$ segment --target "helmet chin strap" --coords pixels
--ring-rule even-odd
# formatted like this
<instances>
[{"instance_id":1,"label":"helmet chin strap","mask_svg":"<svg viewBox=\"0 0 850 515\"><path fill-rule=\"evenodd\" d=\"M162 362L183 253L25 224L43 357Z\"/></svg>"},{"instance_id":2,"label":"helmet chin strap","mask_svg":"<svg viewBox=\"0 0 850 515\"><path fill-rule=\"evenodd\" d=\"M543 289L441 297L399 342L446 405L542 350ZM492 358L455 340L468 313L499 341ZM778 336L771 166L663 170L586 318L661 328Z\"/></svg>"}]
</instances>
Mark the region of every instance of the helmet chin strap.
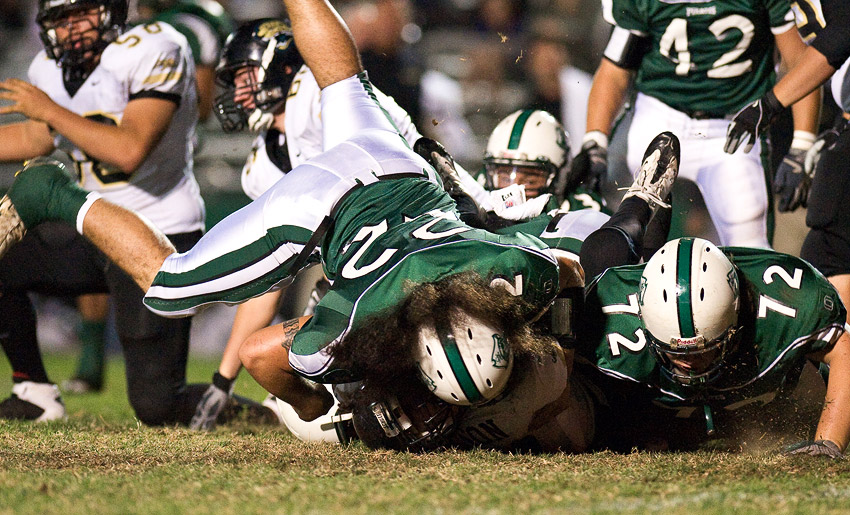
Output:
<instances>
[{"instance_id":1,"label":"helmet chin strap","mask_svg":"<svg viewBox=\"0 0 850 515\"><path fill-rule=\"evenodd\" d=\"M248 119L248 125L250 130L257 132L269 129L272 125L274 121L274 115L271 113L266 113L259 109L254 109Z\"/></svg>"}]
</instances>

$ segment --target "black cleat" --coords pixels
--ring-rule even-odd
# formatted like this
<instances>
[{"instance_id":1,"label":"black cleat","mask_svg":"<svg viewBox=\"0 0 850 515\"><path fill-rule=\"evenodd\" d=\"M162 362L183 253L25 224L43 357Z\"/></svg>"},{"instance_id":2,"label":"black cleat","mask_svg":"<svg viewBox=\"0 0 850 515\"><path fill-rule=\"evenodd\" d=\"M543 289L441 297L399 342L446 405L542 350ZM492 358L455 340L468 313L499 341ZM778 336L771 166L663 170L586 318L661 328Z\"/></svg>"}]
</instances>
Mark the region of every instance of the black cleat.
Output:
<instances>
[{"instance_id":1,"label":"black cleat","mask_svg":"<svg viewBox=\"0 0 850 515\"><path fill-rule=\"evenodd\" d=\"M13 384L11 396L0 403L0 419L23 420L31 420L37 422L66 419L65 407L61 399L57 385L49 383L37 383L30 381Z\"/></svg>"}]
</instances>

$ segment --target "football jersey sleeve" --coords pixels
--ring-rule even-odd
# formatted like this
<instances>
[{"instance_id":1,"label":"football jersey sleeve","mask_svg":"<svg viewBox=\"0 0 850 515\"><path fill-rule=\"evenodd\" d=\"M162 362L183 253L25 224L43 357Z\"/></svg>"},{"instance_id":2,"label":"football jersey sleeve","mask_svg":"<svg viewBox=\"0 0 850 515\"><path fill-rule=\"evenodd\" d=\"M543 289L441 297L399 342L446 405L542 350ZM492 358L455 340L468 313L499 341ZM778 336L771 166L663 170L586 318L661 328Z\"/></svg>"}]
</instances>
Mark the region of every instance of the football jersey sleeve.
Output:
<instances>
[{"instance_id":1,"label":"football jersey sleeve","mask_svg":"<svg viewBox=\"0 0 850 515\"><path fill-rule=\"evenodd\" d=\"M790 3L786 0L765 0L765 6L767 10L770 22L771 32L775 34L779 34L796 27L796 18L791 8Z\"/></svg>"},{"instance_id":2,"label":"football jersey sleeve","mask_svg":"<svg viewBox=\"0 0 850 515\"><path fill-rule=\"evenodd\" d=\"M648 21L642 11L645 0L602 0L602 12L604 20L610 24L620 28L644 34L649 33Z\"/></svg>"},{"instance_id":3,"label":"football jersey sleeve","mask_svg":"<svg viewBox=\"0 0 850 515\"><path fill-rule=\"evenodd\" d=\"M135 31L149 31L152 37L145 38L143 32L139 33L140 40L139 44L147 47L145 52L139 51L130 75L129 84L129 100L148 97L160 98L179 103L186 88L187 81L194 81L194 67L191 61L190 51L184 37L166 24L154 23L132 29ZM171 34L164 34L167 30Z\"/></svg>"}]
</instances>

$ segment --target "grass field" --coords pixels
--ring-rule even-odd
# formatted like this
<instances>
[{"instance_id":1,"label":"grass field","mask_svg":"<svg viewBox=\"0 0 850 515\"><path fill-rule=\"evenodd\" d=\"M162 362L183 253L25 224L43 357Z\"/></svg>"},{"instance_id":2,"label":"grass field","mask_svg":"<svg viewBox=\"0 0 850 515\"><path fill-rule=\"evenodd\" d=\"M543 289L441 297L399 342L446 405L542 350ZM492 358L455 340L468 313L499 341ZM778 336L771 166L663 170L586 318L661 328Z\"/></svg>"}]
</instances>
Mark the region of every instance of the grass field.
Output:
<instances>
[{"instance_id":1,"label":"grass field","mask_svg":"<svg viewBox=\"0 0 850 515\"><path fill-rule=\"evenodd\" d=\"M707 452L680 454L650 453L528 456L485 452L450 452L424 456L368 451L361 446L306 445L294 439L283 429L242 425L220 428L207 435L176 428L147 428L136 423L125 398L122 363L110 361L107 388L100 394L65 398L69 413L68 422L45 424L0 423L0 513L204 513L227 514L268 513L507 513L530 512L610 513L850 513L850 460L835 462L812 458L792 459L770 453L746 454ZM53 379L59 382L71 374L71 359L48 355L47 367ZM214 367L213 362L191 362L189 381L205 381ZM261 400L263 391L246 375L237 384L237 393ZM0 394L7 395L10 385L8 364L0 363Z\"/></svg>"}]
</instances>

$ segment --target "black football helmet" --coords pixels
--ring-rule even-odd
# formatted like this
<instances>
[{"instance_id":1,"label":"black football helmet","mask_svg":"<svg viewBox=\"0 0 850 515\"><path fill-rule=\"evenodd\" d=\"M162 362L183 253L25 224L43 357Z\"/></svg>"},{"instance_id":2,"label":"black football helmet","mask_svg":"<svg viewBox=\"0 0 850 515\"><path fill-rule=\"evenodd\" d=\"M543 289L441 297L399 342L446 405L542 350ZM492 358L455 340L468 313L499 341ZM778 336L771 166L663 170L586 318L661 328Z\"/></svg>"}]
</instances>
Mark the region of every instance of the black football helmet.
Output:
<instances>
[{"instance_id":1,"label":"black football helmet","mask_svg":"<svg viewBox=\"0 0 850 515\"><path fill-rule=\"evenodd\" d=\"M227 38L216 71L216 83L224 90L216 99L215 113L224 130L230 132L241 130L247 126L254 130L264 130L273 122L273 115L284 103L294 76L303 64L303 60L295 45L289 20L264 18L245 23ZM252 75L247 85L240 85L237 91L235 79L239 70L246 67L256 67L256 74ZM249 110L235 99L250 93L255 108Z\"/></svg>"},{"instance_id":2,"label":"black football helmet","mask_svg":"<svg viewBox=\"0 0 850 515\"><path fill-rule=\"evenodd\" d=\"M40 35L48 57L56 61L62 67L66 80L78 80L92 71L92 65L106 46L117 39L125 28L128 12L128 0L39 0L39 7L36 20L40 28ZM93 39L86 38L84 32L72 32L61 42L57 39L56 29L64 23L69 13L74 11L98 8L97 37Z\"/></svg>"},{"instance_id":3,"label":"black football helmet","mask_svg":"<svg viewBox=\"0 0 850 515\"><path fill-rule=\"evenodd\" d=\"M426 391L416 388L416 392L409 391L392 394L379 394L362 390L356 394L358 399L353 402L352 422L358 438L370 449L388 449L413 452L427 452L450 447L450 438L467 408L447 403Z\"/></svg>"}]
</instances>

